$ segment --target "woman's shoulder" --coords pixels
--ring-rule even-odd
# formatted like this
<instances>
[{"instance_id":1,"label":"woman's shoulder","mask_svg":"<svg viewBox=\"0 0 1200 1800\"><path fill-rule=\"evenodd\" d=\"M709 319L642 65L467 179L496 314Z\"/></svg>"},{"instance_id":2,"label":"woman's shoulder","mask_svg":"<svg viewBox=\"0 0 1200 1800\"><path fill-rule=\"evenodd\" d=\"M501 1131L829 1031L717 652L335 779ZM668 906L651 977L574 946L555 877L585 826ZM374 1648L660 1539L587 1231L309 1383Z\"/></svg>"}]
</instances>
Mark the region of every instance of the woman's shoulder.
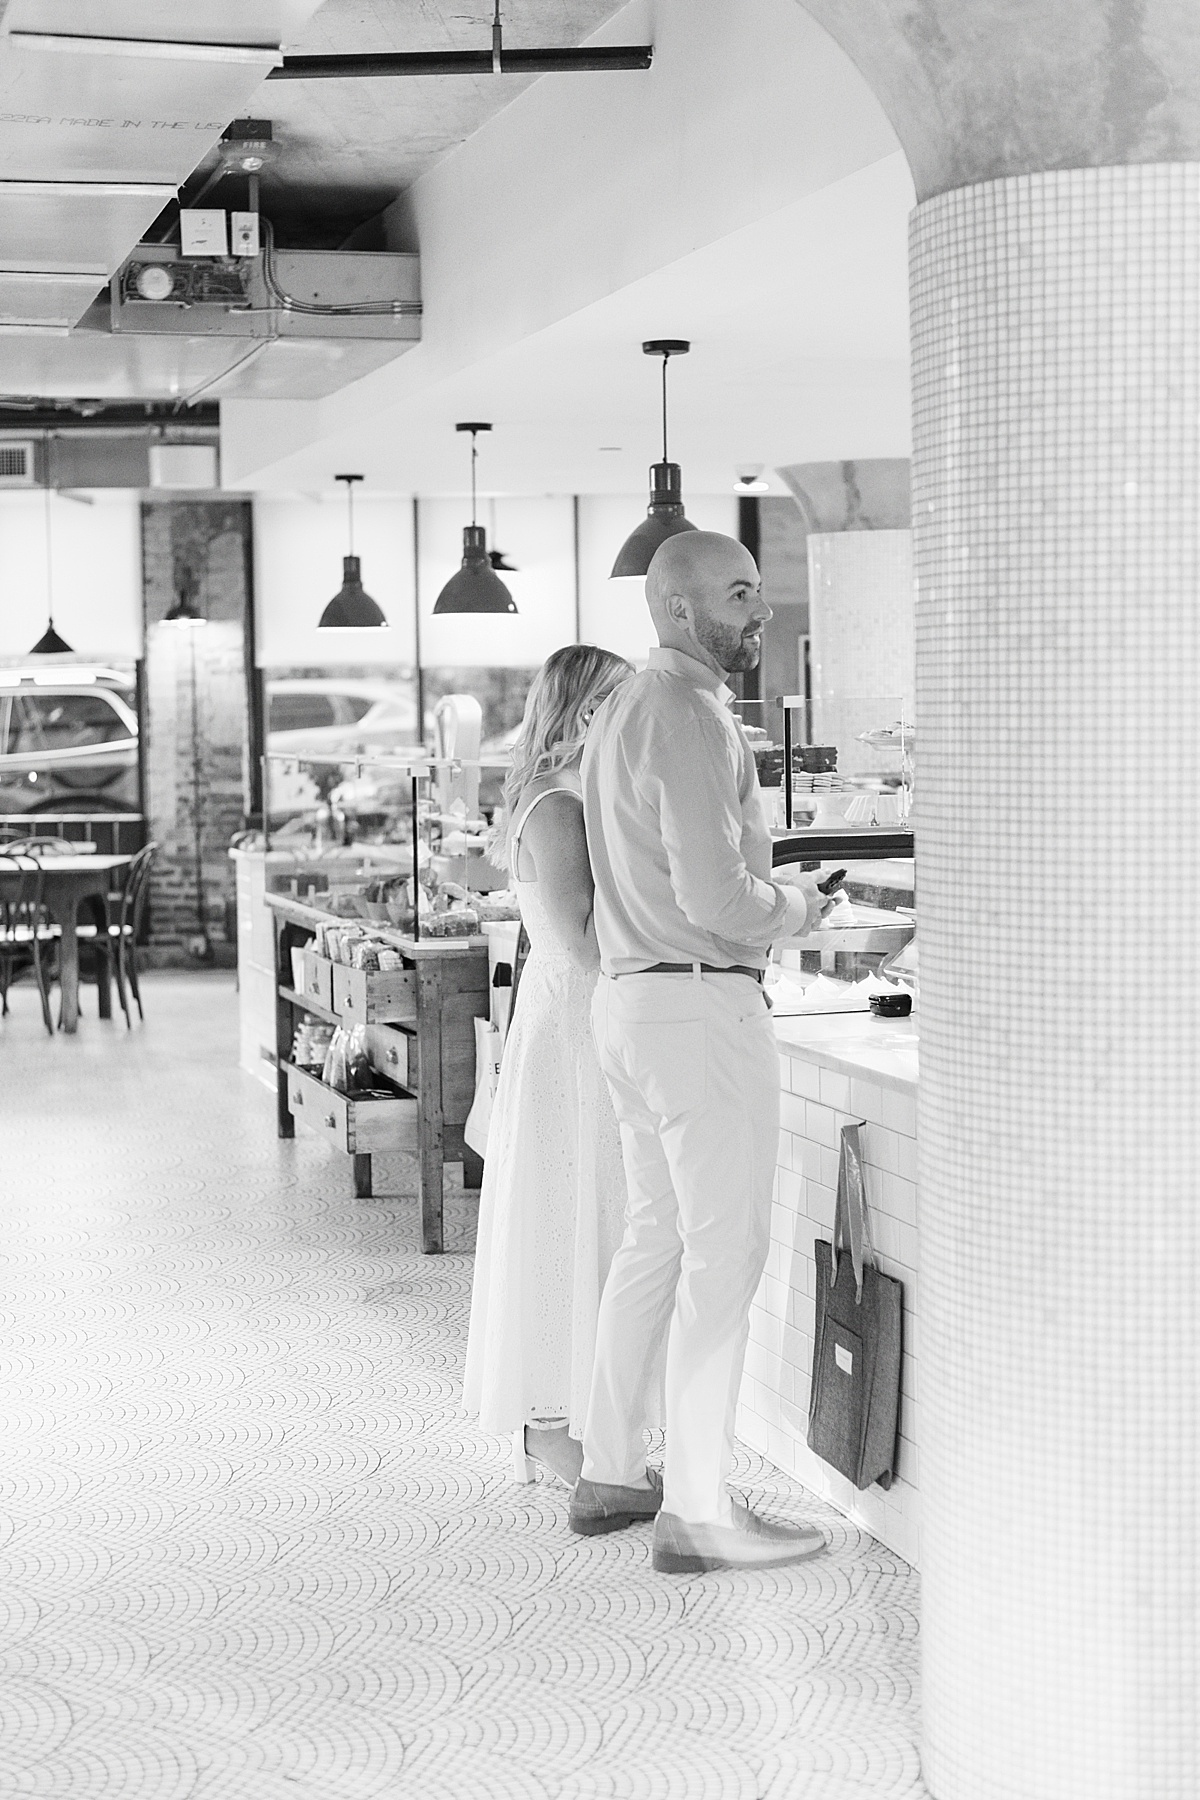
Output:
<instances>
[{"instance_id":1,"label":"woman's shoulder","mask_svg":"<svg viewBox=\"0 0 1200 1800\"><path fill-rule=\"evenodd\" d=\"M577 801L582 799L582 789L578 774L573 771L559 770L533 779L526 787L521 797L519 815L525 814L536 804L556 794L572 797Z\"/></svg>"},{"instance_id":2,"label":"woman's shoulder","mask_svg":"<svg viewBox=\"0 0 1200 1800\"><path fill-rule=\"evenodd\" d=\"M539 778L526 788L514 825L514 836L534 847L539 841L546 843L582 828L582 795L578 784L573 786L558 772L551 776Z\"/></svg>"}]
</instances>

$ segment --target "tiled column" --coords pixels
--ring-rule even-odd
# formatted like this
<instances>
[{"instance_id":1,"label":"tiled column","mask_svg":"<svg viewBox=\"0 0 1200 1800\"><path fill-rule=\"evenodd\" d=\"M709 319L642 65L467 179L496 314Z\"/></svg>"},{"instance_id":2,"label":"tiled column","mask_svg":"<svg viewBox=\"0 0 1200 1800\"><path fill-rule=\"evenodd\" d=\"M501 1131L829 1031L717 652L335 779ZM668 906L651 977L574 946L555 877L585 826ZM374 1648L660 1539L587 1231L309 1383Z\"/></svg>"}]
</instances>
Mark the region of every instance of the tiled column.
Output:
<instances>
[{"instance_id":1,"label":"tiled column","mask_svg":"<svg viewBox=\"0 0 1200 1800\"><path fill-rule=\"evenodd\" d=\"M1191 1800L1196 1791L1197 1682L1198 1192L1200 788L1200 163L1065 169L962 186L925 201L913 215L913 268L922 1008L920 1117L925 1777L936 1800Z\"/></svg>"}]
</instances>

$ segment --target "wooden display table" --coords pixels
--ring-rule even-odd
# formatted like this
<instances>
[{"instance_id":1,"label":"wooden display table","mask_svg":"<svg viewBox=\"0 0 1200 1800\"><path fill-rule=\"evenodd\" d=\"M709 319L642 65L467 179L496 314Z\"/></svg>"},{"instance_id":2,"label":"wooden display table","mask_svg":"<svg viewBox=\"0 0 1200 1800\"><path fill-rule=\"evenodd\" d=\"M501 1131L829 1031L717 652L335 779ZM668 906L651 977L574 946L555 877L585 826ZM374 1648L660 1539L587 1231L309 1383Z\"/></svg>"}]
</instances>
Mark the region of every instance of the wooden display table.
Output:
<instances>
[{"instance_id":1,"label":"wooden display table","mask_svg":"<svg viewBox=\"0 0 1200 1800\"><path fill-rule=\"evenodd\" d=\"M385 927L371 926L372 935L401 951L404 969L375 975L330 962L307 949L319 924L349 922L289 897L268 894L265 901L273 916L276 1011L277 1126L280 1138L294 1137L297 1119L352 1157L355 1194L364 1198L372 1194L372 1154L406 1152L418 1158L423 1251L434 1254L443 1250L443 1167L446 1161L462 1161L465 1187L480 1187L483 1163L463 1143L463 1127L475 1093L474 1019L489 1014L488 952L474 941L446 939L417 942ZM345 1095L290 1062L297 1020L303 1012L333 1024L366 1026L368 1056L389 1097ZM294 987L292 950L303 951L303 992Z\"/></svg>"}]
</instances>

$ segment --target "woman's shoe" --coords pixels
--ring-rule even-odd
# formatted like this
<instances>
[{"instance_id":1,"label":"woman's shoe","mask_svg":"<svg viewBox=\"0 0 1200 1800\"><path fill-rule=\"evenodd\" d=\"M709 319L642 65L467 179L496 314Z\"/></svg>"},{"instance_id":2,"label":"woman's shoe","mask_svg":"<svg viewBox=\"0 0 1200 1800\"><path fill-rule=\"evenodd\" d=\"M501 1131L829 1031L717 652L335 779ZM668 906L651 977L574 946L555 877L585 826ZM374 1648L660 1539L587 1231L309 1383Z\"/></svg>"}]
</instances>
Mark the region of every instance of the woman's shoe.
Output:
<instances>
[{"instance_id":1,"label":"woman's shoe","mask_svg":"<svg viewBox=\"0 0 1200 1800\"><path fill-rule=\"evenodd\" d=\"M582 1443L571 1437L566 1424L547 1428L525 1426L522 1431L514 1435L514 1479L526 1482L535 1479L535 1468L539 1463L549 1473L573 1491L581 1473L583 1456Z\"/></svg>"},{"instance_id":2,"label":"woman's shoe","mask_svg":"<svg viewBox=\"0 0 1200 1800\"><path fill-rule=\"evenodd\" d=\"M512 1479L519 1484L527 1484L536 1481L536 1462L526 1451L526 1437L527 1427L521 1426L512 1435Z\"/></svg>"}]
</instances>

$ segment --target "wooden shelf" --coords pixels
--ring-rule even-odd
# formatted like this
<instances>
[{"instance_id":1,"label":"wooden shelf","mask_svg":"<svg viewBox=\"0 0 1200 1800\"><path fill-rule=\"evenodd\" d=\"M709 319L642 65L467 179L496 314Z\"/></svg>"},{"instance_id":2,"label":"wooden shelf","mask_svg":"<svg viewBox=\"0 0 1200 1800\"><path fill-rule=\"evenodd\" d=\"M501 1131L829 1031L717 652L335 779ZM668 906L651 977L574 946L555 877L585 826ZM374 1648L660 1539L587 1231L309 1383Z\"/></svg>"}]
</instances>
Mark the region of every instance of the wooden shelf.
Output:
<instances>
[{"instance_id":1,"label":"wooden shelf","mask_svg":"<svg viewBox=\"0 0 1200 1800\"><path fill-rule=\"evenodd\" d=\"M278 992L280 999L295 1007L310 1013L328 1023L338 1025L342 1023L340 1016L331 1009L289 987L280 986Z\"/></svg>"},{"instance_id":2,"label":"wooden shelf","mask_svg":"<svg viewBox=\"0 0 1200 1800\"><path fill-rule=\"evenodd\" d=\"M479 1188L483 1164L463 1141L463 1127L474 1096L474 1023L489 1011L488 964L485 939L409 939L393 929L368 924L371 934L402 952L405 969L371 974L315 956L310 945L317 926L334 922L326 911L282 895L268 895L265 900L274 920L277 1127L280 1137L292 1137L298 1117L352 1158L354 1191L360 1199L372 1195L372 1156L401 1148L418 1156L423 1249L434 1254L443 1248L443 1171L446 1161L463 1161L465 1185ZM340 1095L290 1063L297 1010L333 1025L365 1025L369 1062L396 1095L377 1098ZM306 994L293 987L292 956L303 949Z\"/></svg>"}]
</instances>

